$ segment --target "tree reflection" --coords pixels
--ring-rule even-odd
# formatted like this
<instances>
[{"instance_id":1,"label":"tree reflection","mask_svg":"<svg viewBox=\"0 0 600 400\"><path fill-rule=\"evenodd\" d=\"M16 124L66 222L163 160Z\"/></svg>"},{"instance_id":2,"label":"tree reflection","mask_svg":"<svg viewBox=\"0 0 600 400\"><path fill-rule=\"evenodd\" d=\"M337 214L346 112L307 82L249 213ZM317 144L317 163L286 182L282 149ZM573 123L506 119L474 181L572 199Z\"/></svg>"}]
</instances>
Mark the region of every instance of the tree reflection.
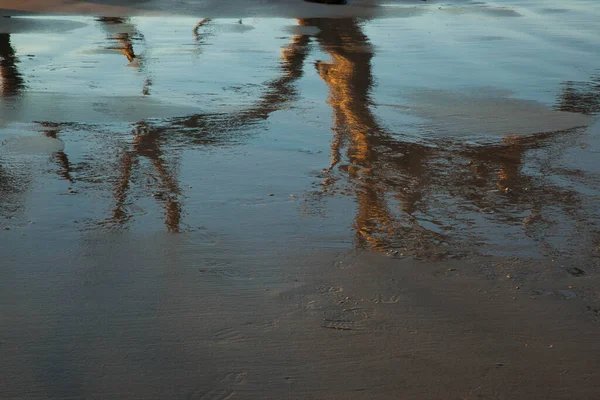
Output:
<instances>
[{"instance_id":1,"label":"tree reflection","mask_svg":"<svg viewBox=\"0 0 600 400\"><path fill-rule=\"evenodd\" d=\"M153 189L152 196L163 206L165 217L165 224L169 232L179 232L181 220L180 190L176 173L167 160L161 145L161 133L144 122L138 122L132 131L133 137L133 144L130 150L124 152L121 158L121 165L120 176L113 191L116 203L113 213L112 222L122 225L130 219L127 210L130 186L132 182L132 176L134 167L140 168L140 157L148 160L154 172L147 172L149 184Z\"/></svg>"},{"instance_id":2,"label":"tree reflection","mask_svg":"<svg viewBox=\"0 0 600 400\"><path fill-rule=\"evenodd\" d=\"M165 129L176 135L177 140L190 141L203 144L212 143L218 143L226 139L225 134L255 124L268 118L271 113L284 108L297 97L297 89L294 84L303 74L304 61L308 53L308 45L310 37L303 35L295 35L288 46L282 50L279 68L279 77L265 83L263 93L253 106L230 114L196 114L180 118L171 119Z\"/></svg>"},{"instance_id":3,"label":"tree reflection","mask_svg":"<svg viewBox=\"0 0 600 400\"><path fill-rule=\"evenodd\" d=\"M431 151L429 147L397 141L380 125L372 113L370 93L373 83L371 64L373 52L367 37L362 32L361 21L356 19L304 19L299 22L304 26L314 26L320 29L317 39L320 45L330 56L331 62L317 61L316 67L321 77L329 87L328 104L333 108L333 134L330 171L336 166L347 174L354 188L358 209L354 224L357 246L379 250L384 250L390 247L394 239L402 228L395 219L386 194L391 189L390 182L394 175L388 172L392 169L407 177L425 178L423 166ZM425 182L421 179L415 179L409 190L399 191L396 196L406 214L407 229L414 231L420 229L411 215L416 208L415 204L421 197L420 188ZM323 182L326 187L334 183L335 179L331 177Z\"/></svg>"},{"instance_id":4,"label":"tree reflection","mask_svg":"<svg viewBox=\"0 0 600 400\"><path fill-rule=\"evenodd\" d=\"M578 82L570 81L563 83L561 92L559 96L559 102L558 109L562 111L573 112L589 115L597 114L600 113L600 76L595 76L588 82Z\"/></svg>"},{"instance_id":5,"label":"tree reflection","mask_svg":"<svg viewBox=\"0 0 600 400\"><path fill-rule=\"evenodd\" d=\"M19 59L15 50L11 42L11 35L7 33L0 33L0 97L9 98L19 95L25 87L25 82L18 68ZM10 216L23 207L23 201L20 195L23 191L23 182L25 179L20 172L6 165L6 160L2 158L0 166L0 208L3 216ZM0 115L0 125L2 122L2 115Z\"/></svg>"},{"instance_id":6,"label":"tree reflection","mask_svg":"<svg viewBox=\"0 0 600 400\"><path fill-rule=\"evenodd\" d=\"M207 145L217 145L227 142L229 132L248 127L267 118L273 112L282 108L297 95L293 84L302 74L302 66L307 53L308 36L296 35L291 39L291 44L282 51L280 70L280 77L266 83L266 87L261 97L254 106L236 113L226 115L212 114L197 114L162 122L138 122L132 130L133 140L129 150L124 151L120 159L119 176L113 190L115 204L110 222L120 227L131 219L129 207L134 200L132 193L135 175L139 175L144 159L152 166L153 172L146 171L148 185L152 188L152 196L163 206L165 217L165 224L170 232L179 232L181 228L182 216L181 190L179 184L175 164L177 149L185 143ZM129 44L123 44L120 48L130 49ZM133 58L137 57L134 52L127 51ZM199 26L210 21L203 20ZM108 23L115 23L112 18Z\"/></svg>"},{"instance_id":7,"label":"tree reflection","mask_svg":"<svg viewBox=\"0 0 600 400\"><path fill-rule=\"evenodd\" d=\"M190 146L214 146L243 141L243 133L298 99L297 80L301 77L313 40L328 56L330 60L318 61L313 65L329 91L327 101L332 111L332 133L330 161L320 189L320 196L341 189L354 197L358 208L353 220L356 246L381 251L397 250L429 257L441 257L465 254L464 244L485 241L489 231L478 237L469 230L474 226L518 227L537 241L546 241L546 235L537 231L557 210L572 221L579 222L582 217L575 211L582 201L579 193L563 185L549 183L524 171L530 150L547 148L574 134L573 130L519 136L507 131L503 139L482 143L465 143L448 138L420 139L396 131L378 120L371 96L375 80L372 68L374 51L359 19L299 19L300 26L319 28L314 37L302 34L294 35L282 50L276 78L264 83L261 94L251 106L231 113L199 113L181 117L137 122L127 134L126 144L119 146L116 178L111 182L112 210L108 222L122 227L132 220L134 204L142 198L137 186L144 183L161 207L167 229L172 232L181 231L183 223L183 195L177 169L181 149ZM130 65L149 76L144 57L135 50L144 39L132 20L124 18L100 18L99 22L106 28L109 43L105 48L122 52ZM564 111L592 114L598 109L598 84L586 85L571 83L564 84L557 108ZM23 86L23 81L16 71L16 57L8 36L2 36L2 65L3 88ZM72 183L75 179L74 168L66 154L60 151L55 157L60 176ZM212 21L204 19L193 28L194 45L200 47L209 43L206 28ZM57 139L61 126L44 122L44 134ZM150 94L147 85L142 93Z\"/></svg>"},{"instance_id":8,"label":"tree reflection","mask_svg":"<svg viewBox=\"0 0 600 400\"><path fill-rule=\"evenodd\" d=\"M574 193L559 186L548 185L523 173L524 156L528 151L545 146L549 140L571 134L575 131L548 132L523 137L508 134L499 144L472 144L458 143L448 139L439 139L434 143L403 140L400 132L393 132L382 126L372 112L370 93L374 81L371 66L373 51L358 19L302 19L300 25L319 27L317 39L321 47L331 57L329 62L316 62L317 71L329 89L328 103L333 111L333 138L331 146L331 162L328 176L323 183L323 191L328 192L339 180L336 169L345 175L355 196L358 209L354 222L357 246L382 251L397 249L426 257L441 257L464 254L464 242L477 243L472 236L470 241L463 240L470 235L469 228L482 212L494 222L507 225L522 225L524 230L530 229L531 222L542 220L543 208L559 207L573 218L579 218L571 212L578 199ZM566 98L587 104L586 108L569 111L589 112L592 94L575 96L571 90Z\"/></svg>"},{"instance_id":9,"label":"tree reflection","mask_svg":"<svg viewBox=\"0 0 600 400\"><path fill-rule=\"evenodd\" d=\"M97 19L103 26L108 34L108 39L111 45L105 48L109 50L115 50L121 52L127 59L130 65L135 67L140 72L145 72L144 58L140 55L136 53L133 46L134 42L144 42L144 37L136 28L134 24L129 18L119 17L100 17ZM142 95L150 95L150 88L152 85L152 81L148 75L146 75L142 89Z\"/></svg>"},{"instance_id":10,"label":"tree reflection","mask_svg":"<svg viewBox=\"0 0 600 400\"><path fill-rule=\"evenodd\" d=\"M135 36L136 31L135 27L131 24L129 18L119 17L100 17L96 20L103 24L109 33L108 39L119 43L106 48L120 51L124 54L130 63L134 61L137 57L134 51L132 41L137 38ZM116 25L116 29L112 28Z\"/></svg>"},{"instance_id":11,"label":"tree reflection","mask_svg":"<svg viewBox=\"0 0 600 400\"><path fill-rule=\"evenodd\" d=\"M0 89L0 95L5 96L13 96L18 94L25 86L24 80L18 70L17 65L19 60L11 43L10 33L0 33L0 76L1 80Z\"/></svg>"},{"instance_id":12,"label":"tree reflection","mask_svg":"<svg viewBox=\"0 0 600 400\"><path fill-rule=\"evenodd\" d=\"M59 168L58 175L69 182L74 183L75 181L72 175L73 170L67 154L63 150L58 152L54 153L53 157ZM61 129L61 125L57 123L47 122L42 122L41 124L44 130L44 136L55 139L59 139L58 135Z\"/></svg>"},{"instance_id":13,"label":"tree reflection","mask_svg":"<svg viewBox=\"0 0 600 400\"><path fill-rule=\"evenodd\" d=\"M195 41L199 44L203 44L205 43L206 33L201 32L202 28L209 24L212 20L209 18L204 18L197 23L193 30L193 33Z\"/></svg>"}]
</instances>

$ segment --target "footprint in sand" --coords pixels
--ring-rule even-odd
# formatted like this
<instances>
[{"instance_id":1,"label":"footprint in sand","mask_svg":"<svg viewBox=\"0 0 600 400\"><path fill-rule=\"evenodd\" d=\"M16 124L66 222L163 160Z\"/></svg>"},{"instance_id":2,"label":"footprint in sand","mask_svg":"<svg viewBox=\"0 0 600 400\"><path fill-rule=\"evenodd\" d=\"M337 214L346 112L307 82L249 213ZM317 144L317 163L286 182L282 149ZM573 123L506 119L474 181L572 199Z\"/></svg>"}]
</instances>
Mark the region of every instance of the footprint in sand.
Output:
<instances>
[{"instance_id":1,"label":"footprint in sand","mask_svg":"<svg viewBox=\"0 0 600 400\"><path fill-rule=\"evenodd\" d=\"M388 296L377 294L370 301L377 304L381 303L386 304L391 304L398 303L400 300L400 296L396 295Z\"/></svg>"},{"instance_id":2,"label":"footprint in sand","mask_svg":"<svg viewBox=\"0 0 600 400\"><path fill-rule=\"evenodd\" d=\"M340 311L336 311L324 318L321 327L329 329L344 331L365 331L372 328L371 320L372 312L364 308L354 307L352 308L347 308Z\"/></svg>"},{"instance_id":3,"label":"footprint in sand","mask_svg":"<svg viewBox=\"0 0 600 400\"><path fill-rule=\"evenodd\" d=\"M192 393L188 396L188 400L225 400L234 398L236 394L235 388L247 382L247 377L248 373L245 371L240 372L232 372L228 373L220 380L214 383L214 388L205 391L197 390Z\"/></svg>"},{"instance_id":4,"label":"footprint in sand","mask_svg":"<svg viewBox=\"0 0 600 400\"><path fill-rule=\"evenodd\" d=\"M223 343L239 343L243 342L246 338L243 334L234 328L227 328L221 329L213 333L213 339L218 342Z\"/></svg>"}]
</instances>

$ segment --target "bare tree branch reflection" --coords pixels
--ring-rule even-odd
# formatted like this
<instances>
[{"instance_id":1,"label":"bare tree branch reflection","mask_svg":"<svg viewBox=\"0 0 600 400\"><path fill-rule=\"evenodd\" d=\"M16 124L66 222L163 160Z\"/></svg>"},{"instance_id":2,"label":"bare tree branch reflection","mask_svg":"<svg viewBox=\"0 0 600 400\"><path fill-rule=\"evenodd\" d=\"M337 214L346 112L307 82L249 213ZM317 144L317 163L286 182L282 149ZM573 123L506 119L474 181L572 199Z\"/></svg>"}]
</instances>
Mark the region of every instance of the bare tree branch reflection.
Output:
<instances>
[{"instance_id":1,"label":"bare tree branch reflection","mask_svg":"<svg viewBox=\"0 0 600 400\"><path fill-rule=\"evenodd\" d=\"M284 108L297 97L297 90L294 84L302 75L303 64L308 52L308 45L310 41L310 37L303 35L295 35L291 40L290 45L282 51L280 68L281 76L265 84L265 89L259 101L251 107L232 114L199 114L171 120L169 124L165 129L174 132L186 133L186 137L178 137L179 139L195 141L199 143L215 143L223 140L222 134L255 124L268 118L271 113Z\"/></svg>"},{"instance_id":2,"label":"bare tree branch reflection","mask_svg":"<svg viewBox=\"0 0 600 400\"><path fill-rule=\"evenodd\" d=\"M356 19L302 19L300 25L319 27L317 38L320 45L330 56L330 62L318 61L316 67L320 76L329 88L328 104L332 107L334 136L331 145L330 173L323 182L323 191L328 192L337 181L334 167L346 174L356 198L358 208L354 223L357 246L381 251L398 250L426 257L443 257L463 254L462 244L472 223L446 209L455 206L456 212L472 214L472 207L489 213L498 223L522 225L525 230L531 229L531 224L542 220L542 207L562 207L565 213L575 219L580 218L572 211L579 200L574 193L558 186L547 185L522 173L525 153L533 149L540 148L563 135L571 135L573 131L551 132L522 137L507 135L501 143L468 145L447 140L439 140L435 143L409 141L381 126L371 111L370 93L373 83L371 64L373 52L368 39L362 31L361 21ZM578 96L578 105L583 97L588 100L594 96ZM537 240L545 241L544 235L538 235ZM523 219L522 213L528 214L529 218ZM588 107L577 112L588 112ZM573 92L567 98L574 99Z\"/></svg>"},{"instance_id":3,"label":"bare tree branch reflection","mask_svg":"<svg viewBox=\"0 0 600 400\"><path fill-rule=\"evenodd\" d=\"M302 69L310 37L297 35L292 38L290 45L282 51L281 62L281 77L267 83L266 88L261 98L254 106L231 115L198 114L182 118L176 118L163 123L138 122L132 132L134 139L130 150L125 151L121 157L119 177L113 191L115 202L111 222L121 226L132 219L128 208L132 200L130 196L134 170L141 168L142 159L149 160L155 172L146 174L150 179L150 185L154 187L153 196L163 207L165 215L165 223L169 232L180 232L182 217L181 193L176 172L173 169L173 164L167 161L177 148L189 142L205 145L225 143L228 139L226 133L250 126L267 118L273 112L281 109L297 96L294 82L302 76Z\"/></svg>"},{"instance_id":4,"label":"bare tree branch reflection","mask_svg":"<svg viewBox=\"0 0 600 400\"><path fill-rule=\"evenodd\" d=\"M204 43L204 38L206 34L200 32L201 28L205 26L211 22L212 20L209 18L204 18L197 23L193 30L193 34L196 42L203 43Z\"/></svg>"},{"instance_id":5,"label":"bare tree branch reflection","mask_svg":"<svg viewBox=\"0 0 600 400\"><path fill-rule=\"evenodd\" d=\"M352 195L358 207L353 220L356 246L381 251L397 250L427 257L459 256L470 250L463 247L464 242L474 247L486 241L489 232L472 233L480 226L521 229L532 240L552 247L544 230L558 213L572 224L583 221L577 210L584 202L578 190L526 172L532 150L550 151L566 138L573 137L576 131L545 132L522 137L507 131L502 139L465 143L446 137L418 139L396 131L378 120L371 97L375 79L372 67L374 51L359 19L299 19L299 25L319 28L315 37L299 34L292 37L288 45L282 49L277 77L265 83L255 103L244 109L226 113L202 113L167 119L140 121L130 130L120 130L128 139L118 138L118 151L110 147L111 155L117 154L117 168L109 173L110 194L113 204L108 222L120 227L132 220L136 203L146 194L151 194L159 205L168 231L179 232L183 225L183 193L177 167L181 150L193 146L215 146L244 142L246 135L276 112L290 107L298 97L297 81L303 74L304 65L314 42L328 55L329 59L315 62L316 71L329 90L328 101L333 117L330 161L318 194L323 197L339 190ZM143 39L132 20L123 18L99 18L107 32L110 43L106 48L122 53L130 65L149 76L143 55L135 53ZM569 82L564 85L557 109L593 115L598 108L597 83L583 85ZM9 64L3 64L3 85L15 76L16 55L5 35L0 56ZM74 183L78 170L63 151L55 154L60 176ZM193 30L197 47L208 44L207 28L211 20L200 20ZM45 136L57 138L61 128L58 124L43 123ZM540 170L551 174L555 171L552 166L536 164Z\"/></svg>"},{"instance_id":6,"label":"bare tree branch reflection","mask_svg":"<svg viewBox=\"0 0 600 400\"><path fill-rule=\"evenodd\" d=\"M120 177L113 191L116 203L113 213L112 222L122 224L128 221L130 217L127 212L128 198L134 166L140 168L140 158L146 158L153 167L154 173L146 173L154 189L152 196L164 207L165 223L169 232L179 232L181 220L180 190L176 174L171 168L161 147L161 136L160 131L154 129L144 122L138 122L132 132L134 138L131 150L124 152L121 161Z\"/></svg>"},{"instance_id":7,"label":"bare tree branch reflection","mask_svg":"<svg viewBox=\"0 0 600 400\"><path fill-rule=\"evenodd\" d=\"M354 185L358 208L355 224L357 246L381 250L387 249L398 228L386 198L387 188L385 174L389 168L401 169L408 174L418 175L422 163L429 152L428 148L395 141L378 123L371 110L370 90L373 84L373 77L371 69L372 49L368 40L362 31L360 19L303 19L299 24L318 27L320 32L317 36L319 44L332 57L330 62L317 61L316 66L321 77L329 87L329 103L333 110L333 127L334 137L332 141L330 170L338 165L340 169L346 171ZM399 192L398 197L406 211L414 209L414 204L420 197L418 187L413 187L410 193ZM391 159L383 150L386 146L404 154L401 159ZM344 157L342 151L345 145L348 164L339 165ZM335 180L326 178L324 185L330 186ZM413 220L410 225L414 231L417 227Z\"/></svg>"},{"instance_id":8,"label":"bare tree branch reflection","mask_svg":"<svg viewBox=\"0 0 600 400\"><path fill-rule=\"evenodd\" d=\"M58 174L64 179L72 183L76 182L72 176L72 168L67 155L64 151L59 151L53 155L53 159L54 158L59 168ZM61 125L56 123L46 122L42 122L41 124L44 129L44 135L49 138L58 139L58 135L61 129Z\"/></svg>"},{"instance_id":9,"label":"bare tree branch reflection","mask_svg":"<svg viewBox=\"0 0 600 400\"><path fill-rule=\"evenodd\" d=\"M96 19L111 31L111 26L118 26L118 29L126 29L131 32L118 31L109 35L109 40L118 42L119 46L112 46L107 48L121 51L126 57L130 63L134 61L136 57L133 47L132 39L134 41L135 29L129 22L129 18L121 17L100 17Z\"/></svg>"},{"instance_id":10,"label":"bare tree branch reflection","mask_svg":"<svg viewBox=\"0 0 600 400\"><path fill-rule=\"evenodd\" d=\"M120 51L127 59L130 64L135 67L141 72L145 72L144 58L135 52L133 44L137 41L144 41L144 36L137 30L135 26L129 18L121 17L99 17L97 19L104 27L108 34L108 41L115 43L107 47L107 49ZM152 79L146 74L142 89L142 95L149 95L152 84Z\"/></svg>"}]
</instances>

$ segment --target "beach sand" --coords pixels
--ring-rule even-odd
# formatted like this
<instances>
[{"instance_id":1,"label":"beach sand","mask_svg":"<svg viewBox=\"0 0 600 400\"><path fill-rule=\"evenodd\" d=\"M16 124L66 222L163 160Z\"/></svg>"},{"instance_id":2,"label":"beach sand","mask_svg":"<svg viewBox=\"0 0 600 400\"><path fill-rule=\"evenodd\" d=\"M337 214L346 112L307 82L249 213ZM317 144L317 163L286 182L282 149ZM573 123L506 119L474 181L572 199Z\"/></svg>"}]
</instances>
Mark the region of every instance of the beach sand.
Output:
<instances>
[{"instance_id":1,"label":"beach sand","mask_svg":"<svg viewBox=\"0 0 600 400\"><path fill-rule=\"evenodd\" d=\"M597 25L600 7L592 1L398 2L351 1L344 7L290 1L267 2L51 1L1 1L0 43L0 399L596 399L600 390L600 162L600 43Z\"/></svg>"}]
</instances>

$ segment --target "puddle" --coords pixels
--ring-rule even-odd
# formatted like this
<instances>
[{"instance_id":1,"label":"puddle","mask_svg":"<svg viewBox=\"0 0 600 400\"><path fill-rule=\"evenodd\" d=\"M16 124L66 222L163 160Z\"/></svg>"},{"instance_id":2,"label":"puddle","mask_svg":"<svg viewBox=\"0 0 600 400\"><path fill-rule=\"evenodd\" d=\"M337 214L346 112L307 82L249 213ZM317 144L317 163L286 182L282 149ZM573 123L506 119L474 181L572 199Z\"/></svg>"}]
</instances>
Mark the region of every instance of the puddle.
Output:
<instances>
[{"instance_id":1,"label":"puddle","mask_svg":"<svg viewBox=\"0 0 600 400\"><path fill-rule=\"evenodd\" d=\"M53 138L43 137L26 137L22 138L13 138L2 141L2 151L14 154L50 154L64 150L64 144L59 140Z\"/></svg>"},{"instance_id":2,"label":"puddle","mask_svg":"<svg viewBox=\"0 0 600 400\"><path fill-rule=\"evenodd\" d=\"M466 5L460 2L441 7L384 7L407 11L402 19L391 13L384 19L326 18L234 18L68 17L9 19L12 31L0 35L1 77L0 117L6 154L14 154L2 167L10 178L2 189L41 199L53 208L76 203L64 219L82 221L72 228L83 232L109 230L197 232L200 225L217 234L256 238L260 241L301 241L307 245L349 246L430 258L464 257L471 254L558 255L593 247L599 215L595 206L599 177L592 161L597 154L598 56L589 52L592 42L578 11L565 24L583 25L580 36L563 51L588 55L582 58L557 58L556 48L564 45L565 26L552 26L550 17L514 6ZM47 154L43 165L34 164L20 184L15 154ZM48 228L62 219L57 211L51 219L31 205L22 216ZM1 210L15 210L14 197L4 195ZM45 31L45 46L39 46L40 31ZM27 134L13 134L26 123ZM522 18L498 19L514 14Z\"/></svg>"}]
</instances>

